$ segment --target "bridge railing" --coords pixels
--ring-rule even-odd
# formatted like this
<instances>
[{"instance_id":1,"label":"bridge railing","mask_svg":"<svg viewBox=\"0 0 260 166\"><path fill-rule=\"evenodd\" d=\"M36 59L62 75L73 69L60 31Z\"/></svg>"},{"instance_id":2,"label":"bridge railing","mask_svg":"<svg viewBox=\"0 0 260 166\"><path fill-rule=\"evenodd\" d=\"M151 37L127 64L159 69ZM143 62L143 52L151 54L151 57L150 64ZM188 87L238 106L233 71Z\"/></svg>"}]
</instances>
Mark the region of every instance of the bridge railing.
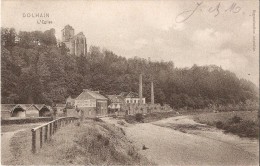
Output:
<instances>
[{"instance_id":1,"label":"bridge railing","mask_svg":"<svg viewBox=\"0 0 260 166\"><path fill-rule=\"evenodd\" d=\"M45 143L56 133L58 129L70 123L72 123L78 120L78 118L76 117L63 117L49 122L40 126L36 127L31 130L32 132L32 152L35 153L36 153L37 149L37 147L42 148L43 143ZM37 140L38 138L38 142Z\"/></svg>"}]
</instances>

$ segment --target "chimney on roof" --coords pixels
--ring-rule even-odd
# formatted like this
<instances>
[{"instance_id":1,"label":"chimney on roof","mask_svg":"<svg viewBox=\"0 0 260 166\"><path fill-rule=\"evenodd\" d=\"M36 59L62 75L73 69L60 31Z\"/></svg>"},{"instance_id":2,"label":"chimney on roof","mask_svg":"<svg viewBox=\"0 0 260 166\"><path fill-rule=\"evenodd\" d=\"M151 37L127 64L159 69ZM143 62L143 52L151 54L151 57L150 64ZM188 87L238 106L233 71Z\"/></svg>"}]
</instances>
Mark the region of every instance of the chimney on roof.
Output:
<instances>
[{"instance_id":1,"label":"chimney on roof","mask_svg":"<svg viewBox=\"0 0 260 166\"><path fill-rule=\"evenodd\" d=\"M153 82L151 82L151 104L154 104L154 89Z\"/></svg>"},{"instance_id":2,"label":"chimney on roof","mask_svg":"<svg viewBox=\"0 0 260 166\"><path fill-rule=\"evenodd\" d=\"M142 74L140 74L139 79L139 103L142 104L142 97L143 99L142 92Z\"/></svg>"},{"instance_id":3,"label":"chimney on roof","mask_svg":"<svg viewBox=\"0 0 260 166\"><path fill-rule=\"evenodd\" d=\"M83 92L87 92L89 90L87 89L83 89Z\"/></svg>"}]
</instances>

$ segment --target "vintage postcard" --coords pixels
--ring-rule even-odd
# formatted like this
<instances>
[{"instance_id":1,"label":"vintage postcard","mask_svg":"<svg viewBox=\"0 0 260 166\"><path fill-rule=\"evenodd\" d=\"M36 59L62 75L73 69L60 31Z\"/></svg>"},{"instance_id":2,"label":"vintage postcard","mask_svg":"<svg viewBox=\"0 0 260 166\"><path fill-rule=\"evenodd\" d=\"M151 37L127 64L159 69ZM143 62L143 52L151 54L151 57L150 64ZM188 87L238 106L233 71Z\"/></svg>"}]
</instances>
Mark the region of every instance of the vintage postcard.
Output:
<instances>
[{"instance_id":1,"label":"vintage postcard","mask_svg":"<svg viewBox=\"0 0 260 166\"><path fill-rule=\"evenodd\" d=\"M259 0L251 0L114 0L1 0L1 165L182 165L186 166L203 165L259 165L259 10Z\"/></svg>"}]
</instances>

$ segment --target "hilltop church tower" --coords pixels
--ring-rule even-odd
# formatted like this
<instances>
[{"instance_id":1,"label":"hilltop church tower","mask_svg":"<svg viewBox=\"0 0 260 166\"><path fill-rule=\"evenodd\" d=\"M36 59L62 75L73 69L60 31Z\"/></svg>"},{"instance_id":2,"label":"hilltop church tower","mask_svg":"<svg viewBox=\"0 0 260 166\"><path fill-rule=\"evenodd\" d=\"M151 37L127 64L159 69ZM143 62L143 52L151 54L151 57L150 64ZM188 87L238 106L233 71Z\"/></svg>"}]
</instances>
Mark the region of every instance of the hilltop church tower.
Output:
<instances>
[{"instance_id":1,"label":"hilltop church tower","mask_svg":"<svg viewBox=\"0 0 260 166\"><path fill-rule=\"evenodd\" d=\"M70 54L77 55L75 56L86 55L87 53L87 44L85 35L81 32L76 35L74 35L74 30L72 26L68 25L67 25L61 30L62 34L62 42L65 43L66 47L70 50Z\"/></svg>"}]
</instances>

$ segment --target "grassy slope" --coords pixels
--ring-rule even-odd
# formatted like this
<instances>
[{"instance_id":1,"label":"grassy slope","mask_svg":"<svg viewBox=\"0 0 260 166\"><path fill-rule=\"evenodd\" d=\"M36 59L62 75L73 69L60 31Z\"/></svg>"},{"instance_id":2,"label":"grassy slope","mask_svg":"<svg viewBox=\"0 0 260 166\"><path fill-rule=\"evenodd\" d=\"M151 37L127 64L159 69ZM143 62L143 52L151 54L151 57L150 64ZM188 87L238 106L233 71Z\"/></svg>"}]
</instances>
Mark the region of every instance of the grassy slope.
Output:
<instances>
[{"instance_id":1,"label":"grassy slope","mask_svg":"<svg viewBox=\"0 0 260 166\"><path fill-rule=\"evenodd\" d=\"M43 165L66 165L71 164L84 165L88 164L101 165L149 165L151 164L147 159L140 155L138 153L134 146L127 140L124 134L121 129L103 122L88 122L80 126L72 125L74 124L69 125L65 128L59 130L49 142L48 144L44 144L43 148L36 154L32 155L30 149L31 151L31 134L30 129L16 134L11 143L12 152L14 156L14 160L7 164L32 165L40 164Z\"/></svg>"}]
</instances>

